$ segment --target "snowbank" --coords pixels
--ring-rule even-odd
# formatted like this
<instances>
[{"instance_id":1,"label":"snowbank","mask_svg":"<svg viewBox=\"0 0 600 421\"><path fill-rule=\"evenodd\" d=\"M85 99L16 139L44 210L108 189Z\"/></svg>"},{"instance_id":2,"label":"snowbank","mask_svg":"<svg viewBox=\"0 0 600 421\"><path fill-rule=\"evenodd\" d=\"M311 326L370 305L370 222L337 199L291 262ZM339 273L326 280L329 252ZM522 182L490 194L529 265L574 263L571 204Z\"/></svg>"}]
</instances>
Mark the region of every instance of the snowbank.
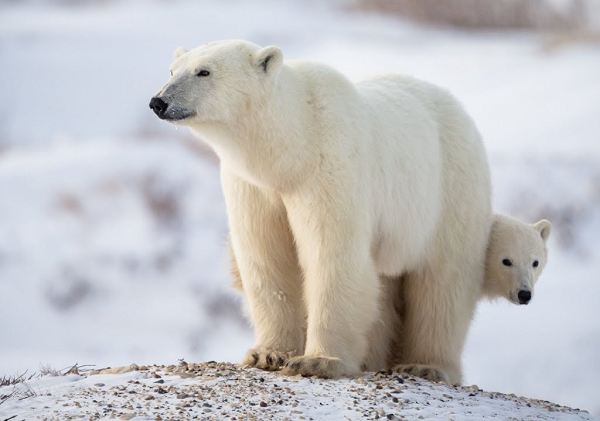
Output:
<instances>
[{"instance_id":1,"label":"snowbank","mask_svg":"<svg viewBox=\"0 0 600 421\"><path fill-rule=\"evenodd\" d=\"M461 387L432 383L416 378L389 373L368 373L356 379L323 380L314 378L286 377L278 373L243 368L227 363L188 364L184 362L176 366L131 366L95 371L92 375L84 376L75 374L58 377L47 376L14 387L34 395L25 399L11 398L0 407L0 417L53 420L82 418L92 420L116 419L129 420L207 419L232 420L255 419L286 420L297 419L316 420L385 419L393 420L446 419L476 420L488 418L497 419L540 420L593 420L587 412L561 406L548 402L481 390L477 386ZM10 387L2 387L0 395L12 392Z\"/></svg>"}]
</instances>

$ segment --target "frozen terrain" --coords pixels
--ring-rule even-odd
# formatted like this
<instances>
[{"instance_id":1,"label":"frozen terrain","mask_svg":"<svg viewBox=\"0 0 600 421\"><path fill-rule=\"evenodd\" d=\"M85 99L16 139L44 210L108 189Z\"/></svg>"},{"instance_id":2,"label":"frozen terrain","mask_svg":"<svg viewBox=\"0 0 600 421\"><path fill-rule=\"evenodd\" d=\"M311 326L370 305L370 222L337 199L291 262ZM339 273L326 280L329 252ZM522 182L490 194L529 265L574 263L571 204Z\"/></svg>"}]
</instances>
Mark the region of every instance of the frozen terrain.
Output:
<instances>
[{"instance_id":1,"label":"frozen terrain","mask_svg":"<svg viewBox=\"0 0 600 421\"><path fill-rule=\"evenodd\" d=\"M178 45L189 47L214 39L239 38L280 46L288 58L306 58L327 62L352 78L379 72L405 72L447 87L459 97L478 124L488 148L494 186L494 208L532 222L544 217L553 222L549 261L530 306L483 302L474 321L464 357L466 381L487 390L547 400L600 415L600 306L600 46L583 42L554 43L552 34L463 32L420 27L394 19L328 7L316 2L264 1L226 2L103 2L69 8L52 2L0 3L0 205L0 375L37 370L40 363L60 367L77 364L111 365L169 363L183 357L188 361L238 361L252 341L252 331L242 316L237 298L230 292L225 241L227 231L226 216L218 179L218 163L211 153L191 141L187 133L157 120L148 108L148 101L166 80L172 51ZM137 379L139 372L115 381Z\"/></svg>"},{"instance_id":2,"label":"frozen terrain","mask_svg":"<svg viewBox=\"0 0 600 421\"><path fill-rule=\"evenodd\" d=\"M82 376L78 373L59 377L47 376L12 387L0 387L0 395L14 393L15 397L0 407L0 419L7 416L18 421L25 415L28 420L63 420L71 417L93 420L115 419L148 421L192 419L215 420L330 420L375 419L392 420L449 419L472 420L490 419L533 420L593 420L588 413L543 401L483 391L476 386L460 387L438 384L390 373L368 373L356 379L323 380L299 376L288 377L255 369L243 369L227 363L189 364L184 362L176 366L141 366L133 365L97 371L94 375Z\"/></svg>"}]
</instances>

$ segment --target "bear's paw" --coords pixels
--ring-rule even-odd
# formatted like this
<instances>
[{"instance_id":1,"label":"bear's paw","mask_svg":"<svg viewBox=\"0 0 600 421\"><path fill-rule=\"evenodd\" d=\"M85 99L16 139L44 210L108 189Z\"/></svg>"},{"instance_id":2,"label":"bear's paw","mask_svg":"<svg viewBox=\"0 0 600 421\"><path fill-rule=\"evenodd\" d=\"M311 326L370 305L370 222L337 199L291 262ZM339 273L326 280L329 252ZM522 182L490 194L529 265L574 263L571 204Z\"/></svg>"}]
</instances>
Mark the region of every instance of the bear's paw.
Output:
<instances>
[{"instance_id":1,"label":"bear's paw","mask_svg":"<svg viewBox=\"0 0 600 421\"><path fill-rule=\"evenodd\" d=\"M397 373L404 373L415 377L419 377L433 382L444 382L449 383L449 379L447 375L443 370L438 367L429 365L413 364L403 364L395 366L392 370Z\"/></svg>"},{"instance_id":2,"label":"bear's paw","mask_svg":"<svg viewBox=\"0 0 600 421\"><path fill-rule=\"evenodd\" d=\"M271 349L254 348L248 351L243 361L243 365L254 367L265 370L274 371L278 370L285 365L292 356L297 354L294 352L284 352Z\"/></svg>"},{"instance_id":3,"label":"bear's paw","mask_svg":"<svg viewBox=\"0 0 600 421\"><path fill-rule=\"evenodd\" d=\"M356 374L350 372L339 358L312 356L299 356L290 359L284 367L283 370L283 374L292 376L300 374L304 376L314 376L326 379L336 378L348 375Z\"/></svg>"}]
</instances>

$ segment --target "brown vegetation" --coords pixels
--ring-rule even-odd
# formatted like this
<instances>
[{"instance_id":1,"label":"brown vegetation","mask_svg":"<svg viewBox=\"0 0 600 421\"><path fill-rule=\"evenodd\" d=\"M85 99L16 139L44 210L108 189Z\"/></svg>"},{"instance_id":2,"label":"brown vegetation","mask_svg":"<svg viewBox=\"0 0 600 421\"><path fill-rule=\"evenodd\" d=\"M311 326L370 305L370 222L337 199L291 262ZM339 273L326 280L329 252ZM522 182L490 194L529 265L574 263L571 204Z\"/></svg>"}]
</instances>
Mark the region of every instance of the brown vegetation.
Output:
<instances>
[{"instance_id":1,"label":"brown vegetation","mask_svg":"<svg viewBox=\"0 0 600 421\"><path fill-rule=\"evenodd\" d=\"M556 7L555 2L547 0L358 0L359 7L369 10L374 10L396 15L409 19L436 25L446 25L472 29L529 29L560 30L581 28L586 22L587 4L585 0L571 0L565 1L566 7Z\"/></svg>"}]
</instances>

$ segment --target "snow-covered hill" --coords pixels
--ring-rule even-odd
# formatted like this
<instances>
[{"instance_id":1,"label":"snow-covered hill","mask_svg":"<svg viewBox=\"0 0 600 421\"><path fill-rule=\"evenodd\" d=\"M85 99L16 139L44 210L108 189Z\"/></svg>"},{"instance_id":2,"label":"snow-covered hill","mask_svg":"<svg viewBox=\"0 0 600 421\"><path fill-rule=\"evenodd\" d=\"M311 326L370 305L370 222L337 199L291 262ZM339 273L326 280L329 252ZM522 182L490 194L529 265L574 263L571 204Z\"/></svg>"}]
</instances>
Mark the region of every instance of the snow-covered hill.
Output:
<instances>
[{"instance_id":1,"label":"snow-covered hill","mask_svg":"<svg viewBox=\"0 0 600 421\"><path fill-rule=\"evenodd\" d=\"M478 420L487 418L509 420L593 420L587 412L557 405L549 402L484 391L475 386L461 387L431 383L420 379L389 373L366 373L361 377L353 379L323 380L314 378L288 377L272 372L242 368L232 364L211 362L199 364L181 362L176 366L129 366L95 371L87 375L71 374L57 377L47 376L15 386L0 387L0 395L14 393L0 408L0 419L23 420L56 420L75 419L98 420L112 419L149 421L198 419L207 420L352 420L356 419L413 420Z\"/></svg>"}]
</instances>

